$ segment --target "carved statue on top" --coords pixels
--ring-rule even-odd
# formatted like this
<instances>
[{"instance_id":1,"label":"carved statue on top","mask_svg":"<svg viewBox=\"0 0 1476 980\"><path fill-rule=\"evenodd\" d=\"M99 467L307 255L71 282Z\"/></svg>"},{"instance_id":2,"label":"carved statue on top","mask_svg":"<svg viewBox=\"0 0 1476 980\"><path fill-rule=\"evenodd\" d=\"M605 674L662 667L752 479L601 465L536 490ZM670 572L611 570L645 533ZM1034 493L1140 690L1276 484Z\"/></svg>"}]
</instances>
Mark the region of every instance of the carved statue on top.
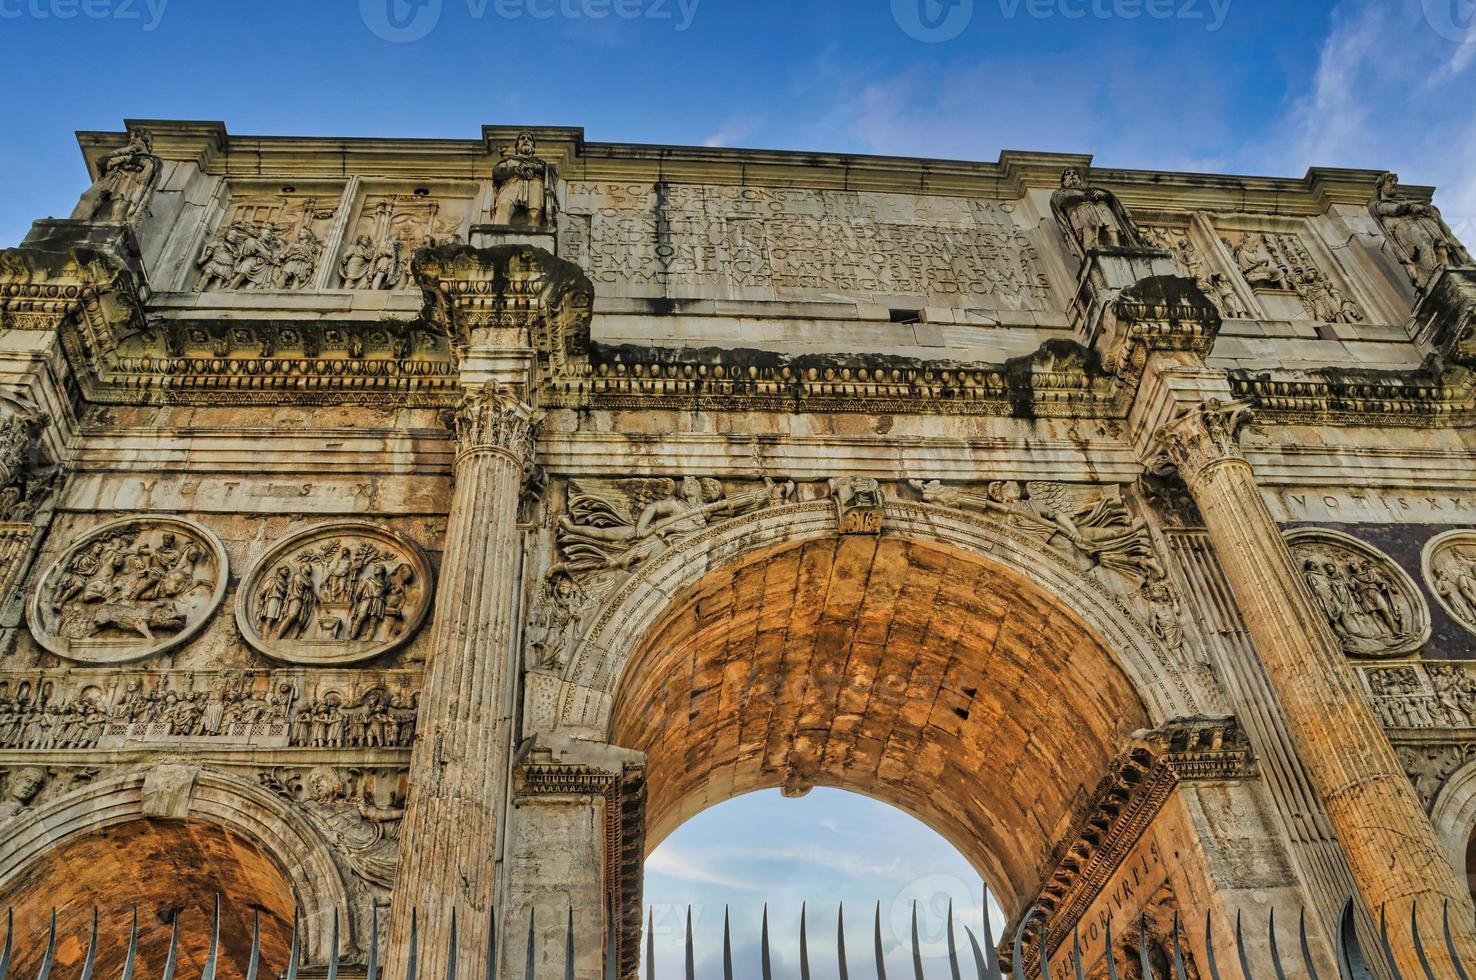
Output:
<instances>
[{"instance_id":1,"label":"carved statue on top","mask_svg":"<svg viewBox=\"0 0 1476 980\"><path fill-rule=\"evenodd\" d=\"M1145 522L1130 515L1118 487L1074 487L1063 483L1000 481L992 482L983 492L947 486L938 481L909 481L926 502L987 514L1011 529L1053 544L1059 538L1094 565L1109 568L1145 581L1157 581L1166 577Z\"/></svg>"},{"instance_id":2,"label":"carved statue on top","mask_svg":"<svg viewBox=\"0 0 1476 980\"><path fill-rule=\"evenodd\" d=\"M557 207L555 188L557 174L552 165L536 157L536 141L531 132L519 133L513 148L504 148L502 158L493 169L494 196L491 222L496 225L542 228L553 225L552 216Z\"/></svg>"},{"instance_id":3,"label":"carved statue on top","mask_svg":"<svg viewBox=\"0 0 1476 980\"><path fill-rule=\"evenodd\" d=\"M1397 198L1396 193L1399 179L1396 173L1386 173L1378 179L1376 196L1370 206L1371 212L1381 224L1415 285L1422 288L1444 267L1472 265L1472 257L1444 220L1438 208L1432 204Z\"/></svg>"},{"instance_id":4,"label":"carved statue on top","mask_svg":"<svg viewBox=\"0 0 1476 980\"><path fill-rule=\"evenodd\" d=\"M1084 258L1091 253L1102 250L1141 249L1147 247L1142 235L1133 219L1117 197L1109 191L1087 185L1078 169L1068 168L1062 173L1060 189L1052 195L1051 206L1059 225L1080 256Z\"/></svg>"},{"instance_id":5,"label":"carved statue on top","mask_svg":"<svg viewBox=\"0 0 1476 980\"><path fill-rule=\"evenodd\" d=\"M715 521L786 503L794 489L792 483L777 484L766 478L761 487L728 497L720 481L686 476L679 483L669 478L599 479L571 480L569 486L569 514L560 519L557 542L563 561L551 574L631 569L665 551L668 547Z\"/></svg>"},{"instance_id":6,"label":"carved statue on top","mask_svg":"<svg viewBox=\"0 0 1476 980\"><path fill-rule=\"evenodd\" d=\"M148 195L157 182L162 165L160 158L154 154L152 134L148 130L138 129L131 134L127 145L103 156L98 164L98 179L80 200L72 215L74 220L93 221L128 222L138 215Z\"/></svg>"}]
</instances>

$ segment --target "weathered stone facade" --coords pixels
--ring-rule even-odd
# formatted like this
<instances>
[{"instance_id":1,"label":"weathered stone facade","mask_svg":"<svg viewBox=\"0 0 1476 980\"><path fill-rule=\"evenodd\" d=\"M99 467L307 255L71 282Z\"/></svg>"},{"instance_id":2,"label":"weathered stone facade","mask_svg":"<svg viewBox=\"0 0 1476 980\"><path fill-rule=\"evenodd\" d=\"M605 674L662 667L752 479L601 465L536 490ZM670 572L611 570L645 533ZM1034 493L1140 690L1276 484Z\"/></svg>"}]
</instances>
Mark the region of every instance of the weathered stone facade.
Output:
<instances>
[{"instance_id":1,"label":"weathered stone facade","mask_svg":"<svg viewBox=\"0 0 1476 980\"><path fill-rule=\"evenodd\" d=\"M213 123L152 122L80 137L97 179L70 220L45 220L0 260L0 892L33 939L47 909L199 906L216 883L261 912L267 950L281 957L296 905L307 966L323 967L335 927L360 965L376 922L397 976L414 915L424 976L442 976L454 908L459 950L477 963L497 925L499 976L523 976L531 912L535 964L561 964L571 908L584 979L598 977L608 948L631 976L640 932L641 856L690 815L747 790L839 786L888 800L930 823L977 865L1016 922L1039 907L1054 963L1071 928L1162 943L1175 909L1310 912L1313 954L1332 976L1330 936L1347 896L1368 922L1389 905L1392 944L1406 976L1420 973L1406 918L1414 901L1432 937L1448 900L1458 947L1476 962L1465 874L1476 820L1476 267L1421 189L1374 172L1314 170L1299 181L1089 169L1086 157L1009 153L993 164L586 143L578 130L486 128L480 140L242 138ZM159 957L167 921L149 912L143 951ZM250 925L226 923L229 957Z\"/></svg>"}]
</instances>

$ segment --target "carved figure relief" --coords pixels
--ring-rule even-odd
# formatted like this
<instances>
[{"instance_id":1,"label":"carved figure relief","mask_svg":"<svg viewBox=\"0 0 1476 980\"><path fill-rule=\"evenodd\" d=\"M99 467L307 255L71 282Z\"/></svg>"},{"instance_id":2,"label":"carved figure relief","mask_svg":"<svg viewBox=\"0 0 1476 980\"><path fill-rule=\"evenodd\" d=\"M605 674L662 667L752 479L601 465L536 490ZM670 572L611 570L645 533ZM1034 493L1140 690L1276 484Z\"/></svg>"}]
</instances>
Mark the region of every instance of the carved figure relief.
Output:
<instances>
[{"instance_id":1,"label":"carved figure relief","mask_svg":"<svg viewBox=\"0 0 1476 980\"><path fill-rule=\"evenodd\" d=\"M1397 197L1398 174L1386 173L1378 180L1375 198L1370 205L1370 211L1381 225L1414 284L1422 289L1443 267L1472 265L1472 257L1444 220L1438 208L1429 203L1404 199Z\"/></svg>"},{"instance_id":2,"label":"carved figure relief","mask_svg":"<svg viewBox=\"0 0 1476 980\"><path fill-rule=\"evenodd\" d=\"M75 787L93 780L100 771L94 767L16 766L0 771L0 822L32 809L49 798L61 795Z\"/></svg>"},{"instance_id":3,"label":"carved figure relief","mask_svg":"<svg viewBox=\"0 0 1476 980\"><path fill-rule=\"evenodd\" d=\"M47 750L52 749L91 749L97 746L104 735L109 716L98 688L90 686L74 696L59 700L54 700L54 684L38 682L34 695L30 681L19 682L12 697L9 682L0 681L0 748Z\"/></svg>"},{"instance_id":4,"label":"carved figure relief","mask_svg":"<svg viewBox=\"0 0 1476 980\"><path fill-rule=\"evenodd\" d=\"M534 603L528 627L528 645L534 669L561 671L567 664L577 641L583 617L594 606L594 601L567 572L558 572L544 582Z\"/></svg>"},{"instance_id":5,"label":"carved figure relief","mask_svg":"<svg viewBox=\"0 0 1476 980\"><path fill-rule=\"evenodd\" d=\"M320 766L304 771L276 768L258 773L262 786L304 810L337 848L351 869L360 877L387 888L393 884L398 855L400 825L404 816L407 772L403 770L353 769Z\"/></svg>"},{"instance_id":6,"label":"carved figure relief","mask_svg":"<svg viewBox=\"0 0 1476 980\"><path fill-rule=\"evenodd\" d=\"M530 132L518 134L514 147L502 149L502 158L493 169L494 197L492 211L492 224L508 226L518 225L539 228L551 226L557 207L556 191L557 174L552 165L538 158L535 138Z\"/></svg>"},{"instance_id":7,"label":"carved figure relief","mask_svg":"<svg viewBox=\"0 0 1476 980\"><path fill-rule=\"evenodd\" d=\"M1258 294L1282 294L1295 299L1303 318L1326 323L1355 323L1364 321L1365 313L1318 265L1311 253L1296 234L1261 231L1238 231L1229 233L1222 238L1246 283ZM1273 303L1269 314L1275 315L1281 310Z\"/></svg>"},{"instance_id":8,"label":"carved figure relief","mask_svg":"<svg viewBox=\"0 0 1476 980\"><path fill-rule=\"evenodd\" d=\"M133 130L126 145L105 155L98 161L98 178L81 198L72 215L73 220L89 221L127 222L138 216L159 178L162 162L153 152L153 136L146 128Z\"/></svg>"},{"instance_id":9,"label":"carved figure relief","mask_svg":"<svg viewBox=\"0 0 1476 980\"><path fill-rule=\"evenodd\" d=\"M322 748L407 748L413 739L419 694L391 694L383 688L373 688L352 704L338 691L330 691L303 704L291 720L289 741L292 746Z\"/></svg>"},{"instance_id":10,"label":"carved figure relief","mask_svg":"<svg viewBox=\"0 0 1476 980\"><path fill-rule=\"evenodd\" d=\"M1060 188L1052 195L1051 206L1060 227L1081 257L1098 250L1141 249L1146 244L1132 217L1114 194L1106 190L1087 185L1080 170L1068 167L1062 174Z\"/></svg>"},{"instance_id":11,"label":"carved figure relief","mask_svg":"<svg viewBox=\"0 0 1476 980\"><path fill-rule=\"evenodd\" d=\"M685 476L679 481L667 478L597 479L570 480L567 515L560 518L556 541L563 560L550 574L629 570L665 551L668 547L711 523L787 502L794 489L793 483L777 484L766 478L762 486L729 496L719 480Z\"/></svg>"},{"instance_id":12,"label":"carved figure relief","mask_svg":"<svg viewBox=\"0 0 1476 980\"><path fill-rule=\"evenodd\" d=\"M215 236L207 242L195 264L199 272L194 289L202 292L216 289L233 290L300 290L312 286L324 248L324 241L337 207L324 207L312 198L299 199L284 197L249 197L236 202Z\"/></svg>"},{"instance_id":13,"label":"carved figure relief","mask_svg":"<svg viewBox=\"0 0 1476 980\"><path fill-rule=\"evenodd\" d=\"M88 533L59 557L41 579L30 606L30 628L37 641L60 657L88 663L116 663L139 659L177 646L195 634L219 605L227 584L227 555L218 538L210 530L185 519L159 516L114 521Z\"/></svg>"},{"instance_id":14,"label":"carved figure relief","mask_svg":"<svg viewBox=\"0 0 1476 980\"><path fill-rule=\"evenodd\" d=\"M880 534L883 525L885 496L878 481L869 477L850 476L833 479L829 482L830 496L836 503L838 527L841 534Z\"/></svg>"},{"instance_id":15,"label":"carved figure relief","mask_svg":"<svg viewBox=\"0 0 1476 980\"><path fill-rule=\"evenodd\" d=\"M1455 621L1471 632L1476 632L1476 530L1456 530L1439 535L1427 542L1422 555L1422 568L1425 581L1441 606Z\"/></svg>"},{"instance_id":16,"label":"carved figure relief","mask_svg":"<svg viewBox=\"0 0 1476 980\"><path fill-rule=\"evenodd\" d=\"M342 287L350 289L393 290L414 286L409 274L411 255L421 247L459 243L466 202L449 202L427 196L391 194L367 198L351 233L347 235L338 266Z\"/></svg>"},{"instance_id":17,"label":"carved figure relief","mask_svg":"<svg viewBox=\"0 0 1476 980\"><path fill-rule=\"evenodd\" d=\"M1185 231L1164 227L1143 226L1142 231L1146 242L1171 254L1180 275L1194 280L1204 294L1209 297L1225 318L1247 318L1253 315L1225 273L1211 269Z\"/></svg>"},{"instance_id":18,"label":"carved figure relief","mask_svg":"<svg viewBox=\"0 0 1476 980\"><path fill-rule=\"evenodd\" d=\"M1122 498L1120 487L1077 487L1062 483L997 481L982 489L966 489L945 485L938 481L909 481L925 501L991 516L1011 529L1040 539L1044 543L1063 543L1094 566L1106 567L1149 582L1163 579L1165 575L1145 522L1132 516Z\"/></svg>"},{"instance_id":19,"label":"carved figure relief","mask_svg":"<svg viewBox=\"0 0 1476 980\"><path fill-rule=\"evenodd\" d=\"M253 647L281 661L309 664L348 664L370 659L398 647L415 633L429 610L433 576L426 558L416 545L374 524L337 523L315 526L279 542L258 561L237 592L236 619L242 634Z\"/></svg>"},{"instance_id":20,"label":"carved figure relief","mask_svg":"<svg viewBox=\"0 0 1476 980\"><path fill-rule=\"evenodd\" d=\"M1347 654L1357 657L1392 657L1416 651L1428 638L1430 630L1429 614L1415 586L1407 574L1379 551L1351 536L1318 528L1290 532L1286 537L1309 590Z\"/></svg>"},{"instance_id":21,"label":"carved figure relief","mask_svg":"<svg viewBox=\"0 0 1476 980\"><path fill-rule=\"evenodd\" d=\"M41 435L49 421L48 417L28 406L7 402L8 413L0 421L0 521L15 523L30 521L38 510L49 498L61 476L60 468L52 463L41 444Z\"/></svg>"}]
</instances>

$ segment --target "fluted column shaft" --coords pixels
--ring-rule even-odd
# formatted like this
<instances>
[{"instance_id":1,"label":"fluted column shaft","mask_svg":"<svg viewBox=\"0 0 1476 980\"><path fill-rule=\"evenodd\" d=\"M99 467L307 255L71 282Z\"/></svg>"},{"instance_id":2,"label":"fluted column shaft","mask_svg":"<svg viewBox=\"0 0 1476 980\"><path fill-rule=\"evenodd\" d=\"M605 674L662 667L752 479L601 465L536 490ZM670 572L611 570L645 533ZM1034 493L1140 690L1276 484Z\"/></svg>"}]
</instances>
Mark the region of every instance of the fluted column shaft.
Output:
<instances>
[{"instance_id":1,"label":"fluted column shaft","mask_svg":"<svg viewBox=\"0 0 1476 980\"><path fill-rule=\"evenodd\" d=\"M511 750L513 689L517 668L516 637L521 553L516 522L525 465L533 440L533 412L516 390L490 383L469 390L456 414L457 446L454 487L437 596L431 652L421 697L389 931L388 976L405 976L412 910L416 913L419 939L419 977L446 977L452 909L457 913L458 973L484 976Z\"/></svg>"},{"instance_id":2,"label":"fluted column shaft","mask_svg":"<svg viewBox=\"0 0 1476 980\"><path fill-rule=\"evenodd\" d=\"M1167 425L1157 441L1166 461L1177 468L1196 501L1238 606L1367 907L1377 916L1387 905L1391 942L1399 968L1407 976L1423 976L1408 926L1411 902L1419 903L1422 934L1429 954L1443 962L1441 912L1448 899L1454 939L1466 963L1476 962L1476 939L1467 891L1449 862L1393 748L1357 683L1340 646L1297 571L1295 561L1261 494L1252 469L1238 448L1238 434L1248 417L1244 408L1211 403Z\"/></svg>"}]
</instances>

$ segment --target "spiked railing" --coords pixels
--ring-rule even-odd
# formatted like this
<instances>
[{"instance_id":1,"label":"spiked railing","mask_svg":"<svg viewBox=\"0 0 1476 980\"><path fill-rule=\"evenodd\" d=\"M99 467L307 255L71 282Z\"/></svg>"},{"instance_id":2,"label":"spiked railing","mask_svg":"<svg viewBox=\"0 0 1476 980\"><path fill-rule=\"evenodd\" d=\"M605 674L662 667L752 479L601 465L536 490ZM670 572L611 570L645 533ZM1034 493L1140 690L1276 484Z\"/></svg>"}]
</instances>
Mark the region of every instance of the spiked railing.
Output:
<instances>
[{"instance_id":1,"label":"spiked railing","mask_svg":"<svg viewBox=\"0 0 1476 980\"><path fill-rule=\"evenodd\" d=\"M964 927L977 980L1026 980L1024 941L1027 926L1041 916L1035 911L1022 922L1013 942L1012 971L1003 970L996 947L986 892L982 922L983 943L969 926ZM1431 962L1414 907L1410 912L1410 930L1424 977L1410 980L1471 980L1452 938L1448 903L1442 910L1445 964ZM1352 900L1343 909L1336 944L1338 976L1326 980L1374 980L1375 975L1358 941ZM1289 975L1283 966L1274 908L1268 916L1265 943L1275 980L1287 980L1291 976L1322 980L1312 956L1304 913L1300 917L1297 931L1303 972ZM1175 912L1172 933L1172 973L1156 975L1150 961L1146 924L1139 931L1137 961L1143 980L1188 980L1184 943L1186 930ZM210 942L199 980L217 980L220 949L220 899L213 902ZM1233 932L1241 980L1269 980L1253 970L1243 917L1237 914ZM167 957L159 980L177 980L182 910L173 914ZM1233 980L1233 974L1223 974L1216 957L1212 916L1206 912L1204 924L1205 969L1210 980ZM35 980L52 980L58 942L56 910L52 910L45 951ZM802 906L798 934L800 980L811 980L808 906ZM876 980L887 980L880 906L877 902L873 924L873 969ZM947 914L947 957L950 980L963 979L951 902ZM575 979L576 942L572 907L566 921L562 980ZM84 963L78 980L94 980L98 949L99 913L95 908ZM4 940L0 950L0 980L9 980L14 943L14 912L7 909ZM761 980L773 980L768 906L762 917L759 968ZM121 980L134 980L139 940L138 915L134 908ZM850 980L843 904L837 915L836 951L839 980ZM911 920L911 960L913 980L926 980L915 903ZM696 980L692 908L687 908L684 940L684 979ZM722 980L735 980L731 923L725 908L722 945ZM256 980L261 966L260 911L255 916L245 980ZM285 980L298 980L301 959L300 922L294 917ZM556 980L536 976L534 951L537 944L535 911L529 910L527 952L523 980ZM371 921L365 980L380 980L378 921ZM1387 973L1394 980L1407 980L1394 965L1386 915L1381 912L1379 939ZM340 965L339 921L334 913L326 980L338 980ZM418 914L412 913L405 980L417 980ZM1078 931L1073 933L1070 948L1071 980L1086 980L1086 965ZM1121 980L1110 920L1106 926L1104 950L1108 980ZM644 980L655 980L657 961L652 917L648 915ZM450 953L444 980L458 980L456 913L452 910L448 944ZM494 914L483 966L485 980L496 979L497 934ZM618 980L613 931L606 944L602 980ZM1040 958L1040 980L1052 980L1048 958ZM1042 948L1048 948L1048 935L1038 937Z\"/></svg>"}]
</instances>

